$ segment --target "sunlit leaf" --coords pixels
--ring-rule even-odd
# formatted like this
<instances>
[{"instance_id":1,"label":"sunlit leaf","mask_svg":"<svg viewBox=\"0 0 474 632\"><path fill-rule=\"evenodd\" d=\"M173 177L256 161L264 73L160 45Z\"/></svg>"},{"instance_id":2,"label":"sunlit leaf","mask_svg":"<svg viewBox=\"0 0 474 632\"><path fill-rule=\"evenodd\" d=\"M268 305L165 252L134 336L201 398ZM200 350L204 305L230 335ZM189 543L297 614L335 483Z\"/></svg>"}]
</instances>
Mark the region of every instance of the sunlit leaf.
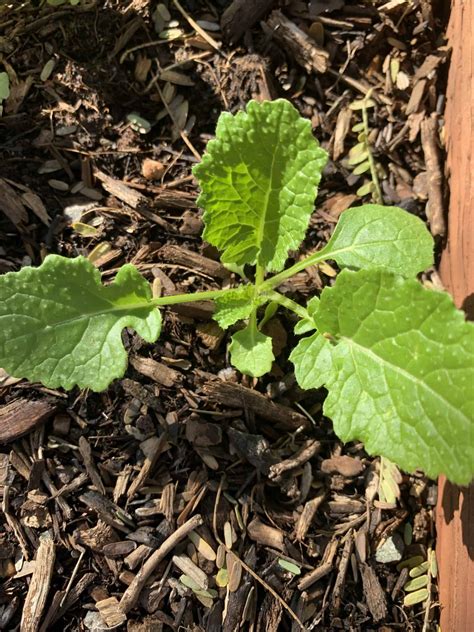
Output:
<instances>
[{"instance_id":1,"label":"sunlit leaf","mask_svg":"<svg viewBox=\"0 0 474 632\"><path fill-rule=\"evenodd\" d=\"M474 474L474 444L466 439L474 431L474 324L465 321L463 313L457 310L448 294L426 289L415 280L407 280L381 270L367 270L356 272L345 270L340 273L334 286L323 290L314 320L319 332L301 341L291 355L298 383L305 389L325 385L329 392L324 404L324 413L333 420L335 432L343 441L362 440L368 453L384 456L409 472L420 468L433 479L443 472L451 482L468 484Z\"/></svg>"},{"instance_id":2,"label":"sunlit leaf","mask_svg":"<svg viewBox=\"0 0 474 632\"><path fill-rule=\"evenodd\" d=\"M322 170L328 156L312 135L310 121L303 119L295 108L286 100L261 102L250 101L246 110L233 116L228 113L221 114L216 131L216 139L209 142L201 163L192 169L202 188L198 203L204 210L205 239L222 251L223 263L256 264L269 271L280 271L283 267L289 251L299 246L306 232Z\"/></svg>"},{"instance_id":3,"label":"sunlit leaf","mask_svg":"<svg viewBox=\"0 0 474 632\"><path fill-rule=\"evenodd\" d=\"M161 325L160 312L150 303L151 287L133 266L128 264L120 269L113 283L107 286L101 284L99 271L85 258L68 259L50 254L39 268L26 267L17 273L10 273L0 276L0 366L15 377L25 377L32 381L41 381L45 386L71 388L75 385L99 391L105 389L112 380L123 375L127 365L127 354L122 343L121 332L126 327L133 327L148 343L158 339Z\"/></svg>"},{"instance_id":4,"label":"sunlit leaf","mask_svg":"<svg viewBox=\"0 0 474 632\"><path fill-rule=\"evenodd\" d=\"M259 377L270 371L274 358L272 347L272 339L259 331L254 323L250 322L245 328L239 331L232 336L232 341L229 347L232 363L240 372L253 377Z\"/></svg>"},{"instance_id":5,"label":"sunlit leaf","mask_svg":"<svg viewBox=\"0 0 474 632\"><path fill-rule=\"evenodd\" d=\"M326 254L328 259L334 259L341 267L360 268L380 267L405 276L412 276L428 268L433 262L433 239L425 225L420 219L397 207L388 207L372 204L348 209L342 213L331 239L319 255Z\"/></svg>"}]
</instances>

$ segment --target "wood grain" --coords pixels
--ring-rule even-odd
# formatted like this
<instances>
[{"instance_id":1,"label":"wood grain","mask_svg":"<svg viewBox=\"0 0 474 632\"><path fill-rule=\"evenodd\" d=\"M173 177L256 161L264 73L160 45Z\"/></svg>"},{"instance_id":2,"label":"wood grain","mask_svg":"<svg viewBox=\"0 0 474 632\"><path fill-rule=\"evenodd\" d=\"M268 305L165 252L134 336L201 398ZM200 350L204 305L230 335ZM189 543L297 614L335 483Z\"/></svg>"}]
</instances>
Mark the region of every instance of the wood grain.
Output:
<instances>
[{"instance_id":1,"label":"wood grain","mask_svg":"<svg viewBox=\"0 0 474 632\"><path fill-rule=\"evenodd\" d=\"M472 177L474 170L474 91L473 80L474 58L474 6L471 0L453 0L448 35L453 50L448 85L446 119L447 164L450 177L450 202L448 218L448 242L441 259L440 272L445 286L454 297L456 304L467 312L470 319L474 319L474 181ZM437 513L437 557L439 566L441 613L441 629L447 632L472 632L474 623L474 485L462 489L440 478Z\"/></svg>"},{"instance_id":2,"label":"wood grain","mask_svg":"<svg viewBox=\"0 0 474 632\"><path fill-rule=\"evenodd\" d=\"M35 427L47 419L57 410L57 406L45 400L36 401L32 401L25 398L21 398L13 401L0 407L0 445L17 439L30 431Z\"/></svg>"}]
</instances>

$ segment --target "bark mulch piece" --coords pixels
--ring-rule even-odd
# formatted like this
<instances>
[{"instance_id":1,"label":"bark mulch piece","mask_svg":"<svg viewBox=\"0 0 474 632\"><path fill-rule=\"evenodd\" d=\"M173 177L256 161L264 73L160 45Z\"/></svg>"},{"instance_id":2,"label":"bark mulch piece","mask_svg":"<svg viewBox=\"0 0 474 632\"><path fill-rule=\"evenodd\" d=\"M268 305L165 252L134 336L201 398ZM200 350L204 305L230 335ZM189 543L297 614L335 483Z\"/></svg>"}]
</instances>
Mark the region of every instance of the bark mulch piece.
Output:
<instances>
[{"instance_id":1,"label":"bark mulch piece","mask_svg":"<svg viewBox=\"0 0 474 632\"><path fill-rule=\"evenodd\" d=\"M229 367L224 334L211 319L213 306L205 302L167 310L162 338L153 346L124 331L131 358L126 376L101 394L75 390L66 394L0 374L0 576L0 629L38 631L124 629L135 632L187 629L217 631L252 630L435 630L437 587L432 579L431 600L411 607L403 604L411 567L424 563L434 545L433 509L436 504L436 485L419 474L406 475L393 468L381 481L381 464L357 444L341 445L321 412L324 393L297 389L287 357L293 322L280 314L269 324L279 355L270 375L255 382ZM367 175L354 173L347 156L359 140L351 128L361 121L357 103L371 89L370 140L379 169L384 203L401 206L425 219L438 241L444 237L445 190L442 143L445 78L449 52L444 37L443 4L424 0L360 0L167 2L109 0L54 7L15 2L0 8L0 55L11 86L0 120L1 171L0 176L0 273L39 263L47 252L90 256L107 281L124 262L131 262L163 293L224 288L234 281L212 248L200 242L202 226L191 169L203 153L221 110L239 111L249 99L289 98L312 123L315 134L331 155L301 254L325 244L342 210L358 203ZM331 284L336 271L326 264L301 273L280 289L298 301ZM423 279L431 285L440 283L434 270Z\"/></svg>"}]
</instances>

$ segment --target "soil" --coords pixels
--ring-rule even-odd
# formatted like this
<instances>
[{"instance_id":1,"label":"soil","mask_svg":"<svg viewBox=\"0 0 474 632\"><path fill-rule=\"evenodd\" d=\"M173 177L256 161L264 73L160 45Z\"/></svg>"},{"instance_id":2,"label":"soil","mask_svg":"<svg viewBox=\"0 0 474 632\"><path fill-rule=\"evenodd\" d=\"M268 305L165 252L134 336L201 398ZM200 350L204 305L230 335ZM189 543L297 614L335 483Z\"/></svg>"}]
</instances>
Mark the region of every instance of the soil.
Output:
<instances>
[{"instance_id":1,"label":"soil","mask_svg":"<svg viewBox=\"0 0 474 632\"><path fill-rule=\"evenodd\" d=\"M392 502L380 493L380 462L366 454L362 444L341 444L321 411L325 392L298 389L288 359L294 323L280 311L268 324L278 356L270 375L255 381L230 368L226 348L227 335L212 320L212 306L204 302L167 310L161 339L151 346L127 330L123 336L131 357L127 374L102 393L74 390L66 394L0 374L0 577L0 629L32 631L124 629L136 632L179 630L355 630L436 630L438 618L436 577L431 578L430 599L412 606L405 604L409 560L424 561L435 546L434 515L438 486L421 474L394 473ZM124 262L133 262L148 280L158 279L165 293L217 289L233 282L213 249L201 241L202 222L192 170L213 134L220 112L241 110L249 99L288 98L312 123L315 134L330 155L305 242L297 258L326 243L342 210L371 199L357 194L368 176L354 174L346 157L358 140L351 127L360 121L360 111L349 106L372 89L375 105L370 111L370 134L386 204L397 205L425 219L441 248L445 234L446 185L444 180L443 121L448 54L444 3L425 0L360 0L168 2L99 0L55 7L40 2L0 3L0 60L11 82L0 123L0 273L39 264L48 253L90 256L107 282ZM301 273L281 290L301 303L333 281L336 269L327 264ZM427 285L441 285L434 268L422 278Z\"/></svg>"}]
</instances>

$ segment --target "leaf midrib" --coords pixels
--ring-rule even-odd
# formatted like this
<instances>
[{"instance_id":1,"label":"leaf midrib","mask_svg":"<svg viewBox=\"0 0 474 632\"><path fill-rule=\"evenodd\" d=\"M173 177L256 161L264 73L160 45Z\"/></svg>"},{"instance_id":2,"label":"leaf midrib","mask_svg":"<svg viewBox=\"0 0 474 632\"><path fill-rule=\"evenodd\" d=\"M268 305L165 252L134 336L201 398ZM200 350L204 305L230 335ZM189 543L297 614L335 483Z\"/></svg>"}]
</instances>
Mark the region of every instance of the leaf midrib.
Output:
<instances>
[{"instance_id":1,"label":"leaf midrib","mask_svg":"<svg viewBox=\"0 0 474 632\"><path fill-rule=\"evenodd\" d=\"M465 414L453 405L450 401L446 399L438 392L434 390L425 382L399 366L388 361L377 354L371 349L356 342L352 339L341 335L339 339L344 341L348 344L349 348L354 348L382 365L385 366L420 386L426 391L433 395L437 399L452 410L461 420L469 426L471 421Z\"/></svg>"},{"instance_id":2,"label":"leaf midrib","mask_svg":"<svg viewBox=\"0 0 474 632\"><path fill-rule=\"evenodd\" d=\"M260 260L262 246L265 234L265 227L267 223L267 215L270 207L269 202L270 196L275 187L273 186L274 174L274 170L276 157L280 144L279 135L273 152L270 170L269 186L268 186L266 191L263 212L257 230L257 245L259 249L259 252L257 260L257 265L261 266L263 264ZM278 132L281 124L281 113L278 122ZM271 262L267 262L267 264Z\"/></svg>"},{"instance_id":3,"label":"leaf midrib","mask_svg":"<svg viewBox=\"0 0 474 632\"><path fill-rule=\"evenodd\" d=\"M133 311L137 311L147 306L151 308L155 306L150 301L145 301L141 303L133 303L122 306L114 306L109 309L103 309L98 311L81 314L65 320L58 321L53 324L43 323L35 329L31 328L28 332L23 335L9 338L9 341L16 340L39 332L44 331L48 328L53 329L57 327L61 327L81 320L89 320L97 316L113 314L119 314L123 312L127 313ZM4 316L10 317L13 314L8 314Z\"/></svg>"}]
</instances>

